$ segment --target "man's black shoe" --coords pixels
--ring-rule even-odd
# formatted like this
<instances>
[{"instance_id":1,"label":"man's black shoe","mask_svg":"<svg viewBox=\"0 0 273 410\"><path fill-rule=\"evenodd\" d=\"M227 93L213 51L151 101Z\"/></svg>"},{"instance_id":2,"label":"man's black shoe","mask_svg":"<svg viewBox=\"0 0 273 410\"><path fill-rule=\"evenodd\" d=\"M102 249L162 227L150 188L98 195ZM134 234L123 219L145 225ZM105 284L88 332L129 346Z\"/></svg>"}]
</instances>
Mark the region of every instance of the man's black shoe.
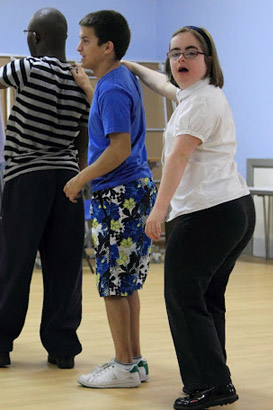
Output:
<instances>
[{"instance_id":1,"label":"man's black shoe","mask_svg":"<svg viewBox=\"0 0 273 410\"><path fill-rule=\"evenodd\" d=\"M48 363L57 365L59 369L70 369L74 367L74 356L60 356L56 357L49 354L48 357Z\"/></svg>"},{"instance_id":2,"label":"man's black shoe","mask_svg":"<svg viewBox=\"0 0 273 410\"><path fill-rule=\"evenodd\" d=\"M1 353L0 351L0 367L2 367L9 366L11 363L10 359L9 352L3 352Z\"/></svg>"},{"instance_id":3,"label":"man's black shoe","mask_svg":"<svg viewBox=\"0 0 273 410\"><path fill-rule=\"evenodd\" d=\"M193 393L186 397L182 397L177 399L174 404L174 409L179 410L185 410L189 409L194 410L203 410L208 408L212 406L216 406L221 405L230 404L234 402L239 398L237 394L234 386L230 382L230 384L222 386L217 387L213 387L205 390L197 391Z\"/></svg>"}]
</instances>

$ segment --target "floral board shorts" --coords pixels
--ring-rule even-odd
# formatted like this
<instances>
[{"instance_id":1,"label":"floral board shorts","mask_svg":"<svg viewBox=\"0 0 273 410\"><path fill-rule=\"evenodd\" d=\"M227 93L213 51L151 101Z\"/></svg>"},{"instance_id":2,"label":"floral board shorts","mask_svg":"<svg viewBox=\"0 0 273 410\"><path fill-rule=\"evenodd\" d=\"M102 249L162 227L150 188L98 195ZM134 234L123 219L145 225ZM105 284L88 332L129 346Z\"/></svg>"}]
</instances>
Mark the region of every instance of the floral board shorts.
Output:
<instances>
[{"instance_id":1,"label":"floral board shorts","mask_svg":"<svg viewBox=\"0 0 273 410\"><path fill-rule=\"evenodd\" d=\"M145 224L153 206L155 201L157 190L152 178L144 178L112 188L106 189L92 193L91 209L92 227L92 234L96 257L96 281L99 293L101 297L114 295L119 296L129 296L136 290L142 288L147 276L150 257L151 245L151 241L145 233Z\"/></svg>"}]
</instances>

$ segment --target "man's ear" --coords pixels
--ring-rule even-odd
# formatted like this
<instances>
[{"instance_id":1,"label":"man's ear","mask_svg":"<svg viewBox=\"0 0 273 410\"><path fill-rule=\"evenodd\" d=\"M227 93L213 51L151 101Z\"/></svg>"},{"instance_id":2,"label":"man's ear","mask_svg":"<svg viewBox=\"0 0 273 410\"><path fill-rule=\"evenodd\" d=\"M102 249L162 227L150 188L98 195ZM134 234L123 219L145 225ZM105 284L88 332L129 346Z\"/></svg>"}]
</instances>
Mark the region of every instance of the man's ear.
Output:
<instances>
[{"instance_id":1,"label":"man's ear","mask_svg":"<svg viewBox=\"0 0 273 410\"><path fill-rule=\"evenodd\" d=\"M38 44L41 40L40 35L35 32L34 38L35 40L35 44Z\"/></svg>"}]
</instances>

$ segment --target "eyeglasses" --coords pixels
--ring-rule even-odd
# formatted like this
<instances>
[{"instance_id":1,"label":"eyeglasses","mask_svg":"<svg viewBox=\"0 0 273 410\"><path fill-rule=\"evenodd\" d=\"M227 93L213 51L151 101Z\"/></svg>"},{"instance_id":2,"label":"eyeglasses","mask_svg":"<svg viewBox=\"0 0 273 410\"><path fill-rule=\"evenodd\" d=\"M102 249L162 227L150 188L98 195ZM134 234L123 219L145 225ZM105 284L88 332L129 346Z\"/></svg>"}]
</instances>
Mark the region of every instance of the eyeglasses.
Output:
<instances>
[{"instance_id":1,"label":"eyeglasses","mask_svg":"<svg viewBox=\"0 0 273 410\"><path fill-rule=\"evenodd\" d=\"M184 52L180 52L176 50L172 50L167 53L167 57L171 60L173 61L177 61L181 56L184 56L185 59L194 59L199 55L197 54L205 55L205 53L200 52L196 50L187 50Z\"/></svg>"},{"instance_id":2,"label":"eyeglasses","mask_svg":"<svg viewBox=\"0 0 273 410\"><path fill-rule=\"evenodd\" d=\"M22 31L25 33L23 34L33 33L33 35L38 39L36 40L40 40L40 36L39 35L36 31L32 30L28 30L26 29Z\"/></svg>"}]
</instances>

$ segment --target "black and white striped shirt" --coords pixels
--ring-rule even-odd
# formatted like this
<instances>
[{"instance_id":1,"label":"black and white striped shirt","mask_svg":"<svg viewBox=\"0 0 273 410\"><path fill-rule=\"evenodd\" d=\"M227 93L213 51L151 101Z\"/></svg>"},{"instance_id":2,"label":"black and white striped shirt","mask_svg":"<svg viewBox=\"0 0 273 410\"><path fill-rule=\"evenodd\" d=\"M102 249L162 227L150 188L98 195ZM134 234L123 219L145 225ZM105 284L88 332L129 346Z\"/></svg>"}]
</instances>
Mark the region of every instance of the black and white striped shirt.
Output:
<instances>
[{"instance_id":1,"label":"black and white striped shirt","mask_svg":"<svg viewBox=\"0 0 273 410\"><path fill-rule=\"evenodd\" d=\"M70 66L54 57L44 57L38 58L28 57L23 59L17 59L0 68L0 83L7 87L14 87L16 91L16 99L7 123L6 141L4 154L6 164L4 180L7 181L21 174L34 171L53 169L69 169L78 171L77 154L74 142L79 133L81 127L87 127L88 123L89 104L84 93L76 84L70 71Z\"/></svg>"}]
</instances>

